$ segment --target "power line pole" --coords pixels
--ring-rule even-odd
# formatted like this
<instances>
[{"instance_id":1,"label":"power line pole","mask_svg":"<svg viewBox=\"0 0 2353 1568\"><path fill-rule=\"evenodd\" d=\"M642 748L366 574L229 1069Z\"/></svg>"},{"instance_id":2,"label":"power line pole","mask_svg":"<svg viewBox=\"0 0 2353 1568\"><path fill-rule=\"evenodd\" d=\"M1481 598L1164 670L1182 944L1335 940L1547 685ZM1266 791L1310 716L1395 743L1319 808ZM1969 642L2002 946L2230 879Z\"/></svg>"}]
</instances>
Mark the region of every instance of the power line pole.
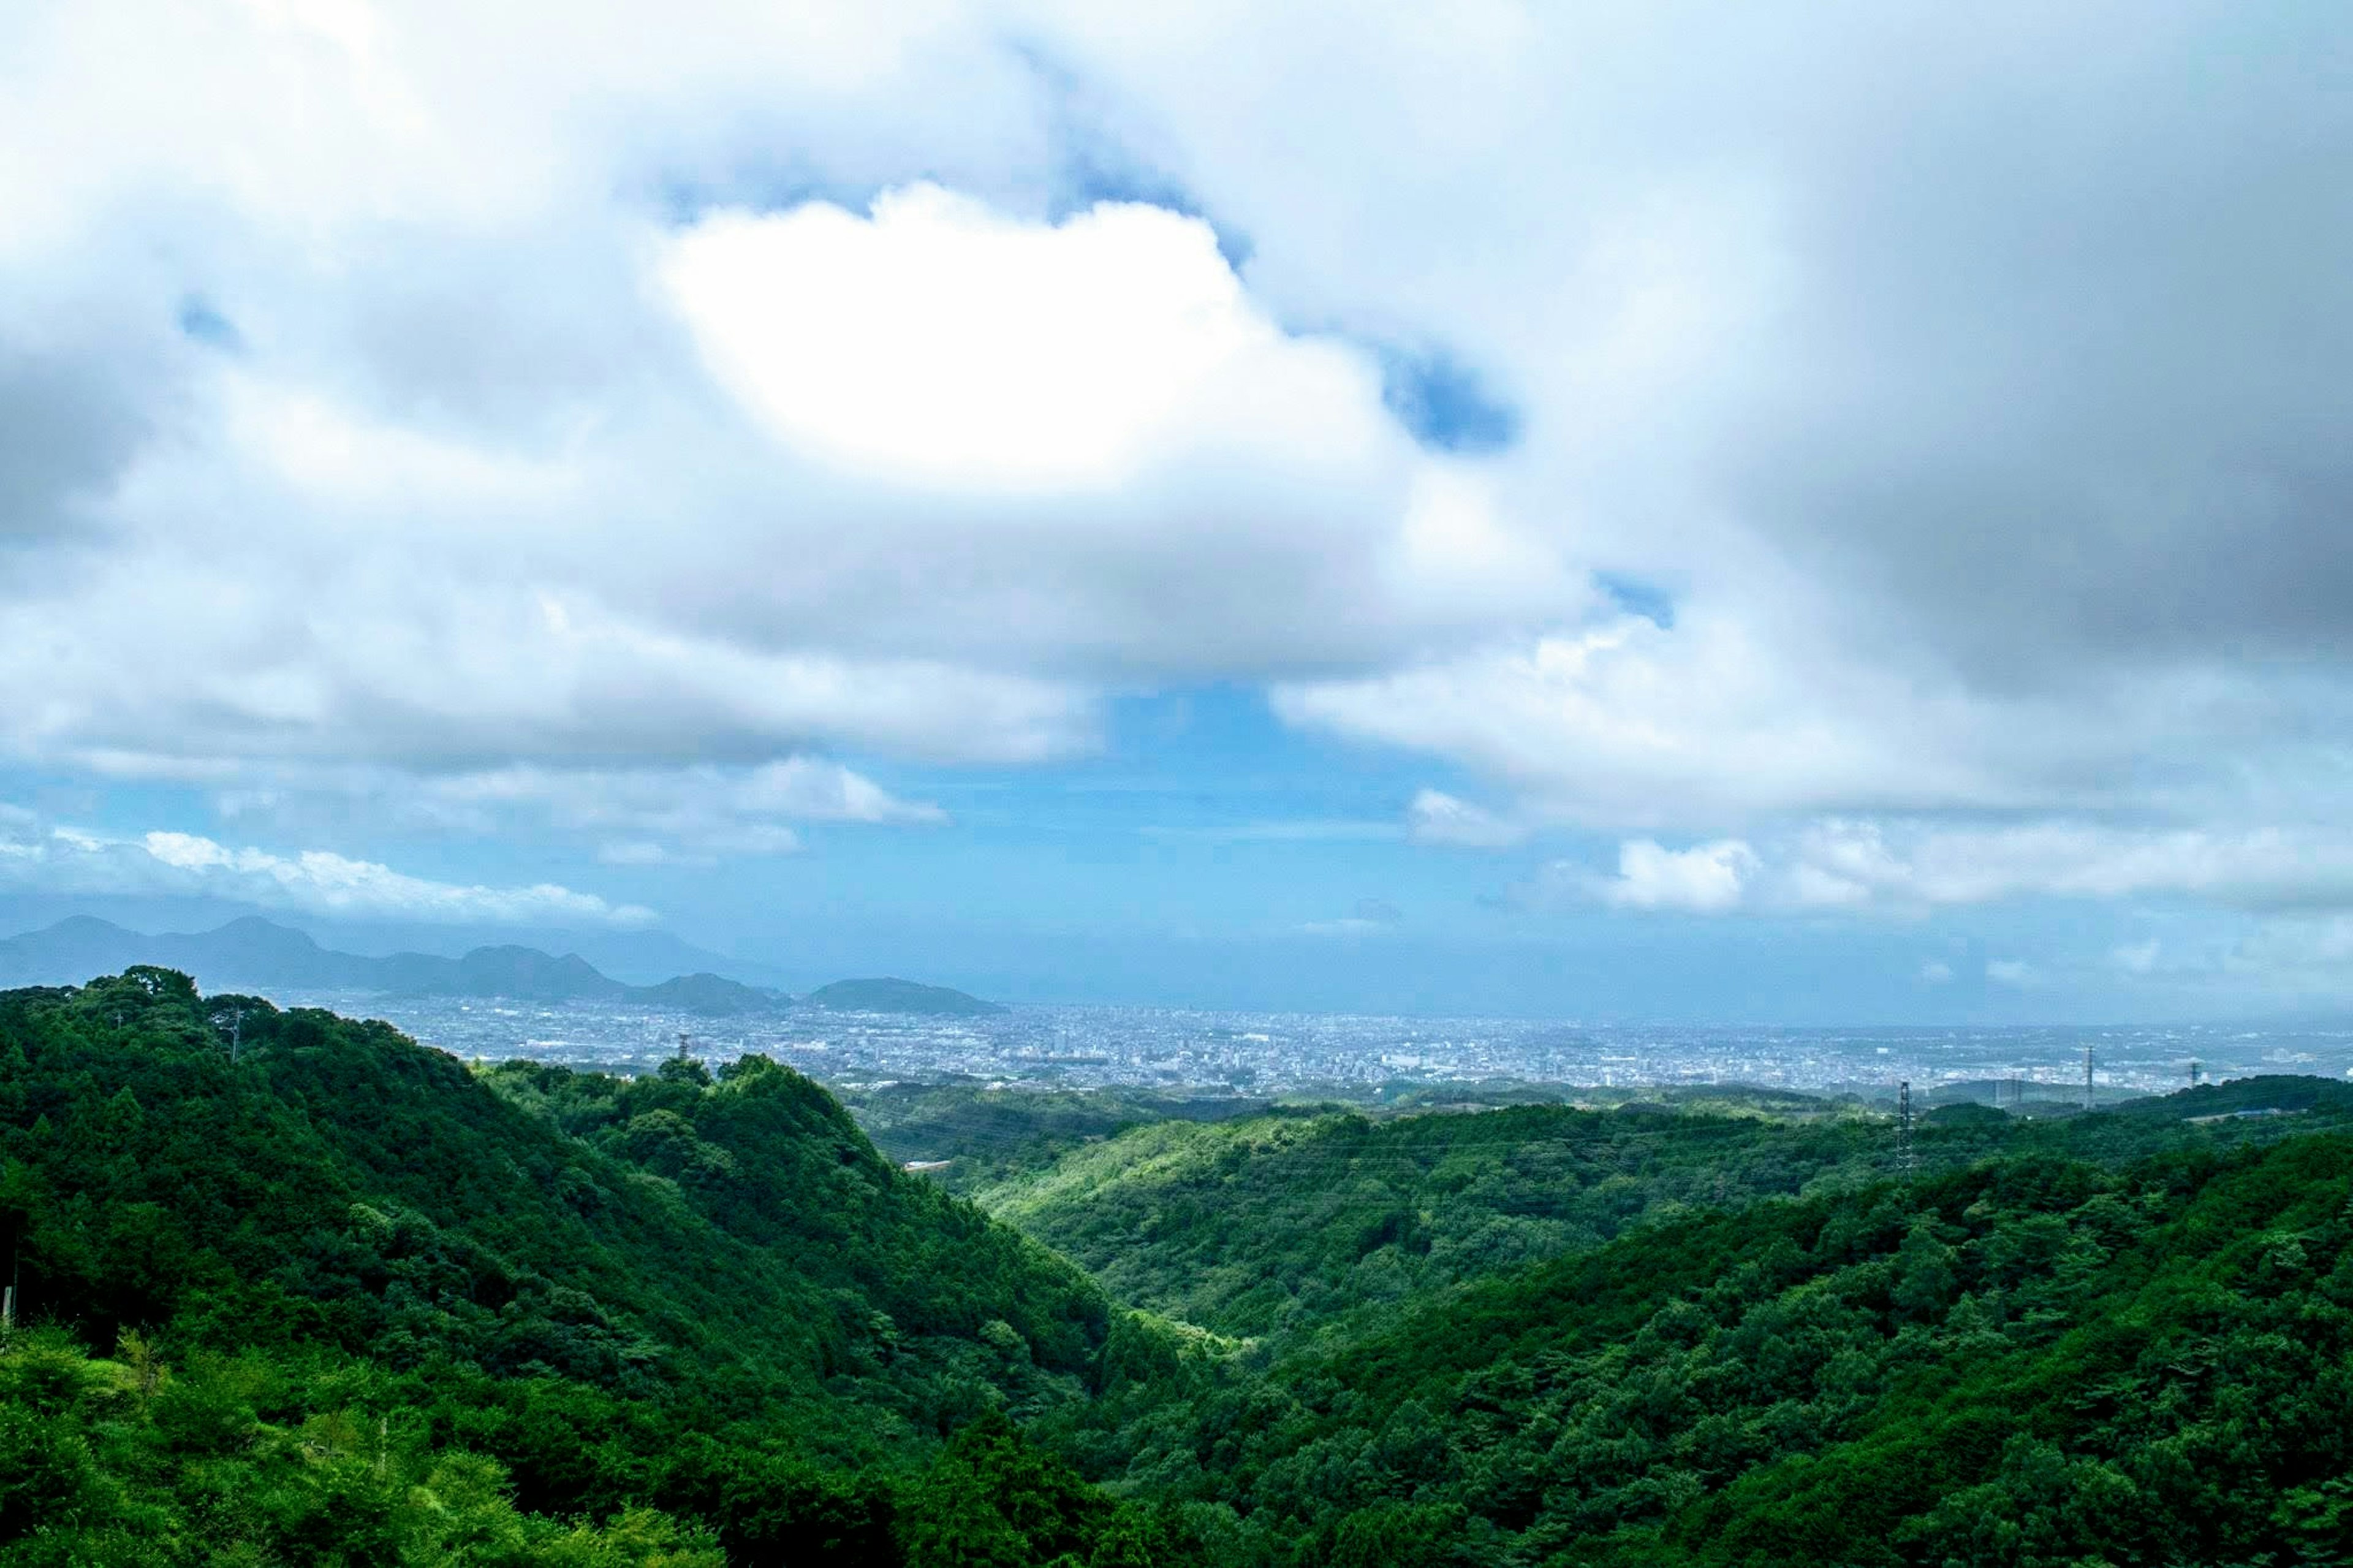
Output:
<instances>
[{"instance_id":1,"label":"power line pole","mask_svg":"<svg viewBox=\"0 0 2353 1568\"><path fill-rule=\"evenodd\" d=\"M2094 1048L2088 1042L2084 1047L2084 1110L2089 1113L2094 1108Z\"/></svg>"},{"instance_id":2,"label":"power line pole","mask_svg":"<svg viewBox=\"0 0 2353 1568\"><path fill-rule=\"evenodd\" d=\"M1908 1080L1899 1082L1897 1121L1898 1166L1906 1176L1914 1173L1915 1164L1912 1143L1913 1120L1912 1103Z\"/></svg>"}]
</instances>

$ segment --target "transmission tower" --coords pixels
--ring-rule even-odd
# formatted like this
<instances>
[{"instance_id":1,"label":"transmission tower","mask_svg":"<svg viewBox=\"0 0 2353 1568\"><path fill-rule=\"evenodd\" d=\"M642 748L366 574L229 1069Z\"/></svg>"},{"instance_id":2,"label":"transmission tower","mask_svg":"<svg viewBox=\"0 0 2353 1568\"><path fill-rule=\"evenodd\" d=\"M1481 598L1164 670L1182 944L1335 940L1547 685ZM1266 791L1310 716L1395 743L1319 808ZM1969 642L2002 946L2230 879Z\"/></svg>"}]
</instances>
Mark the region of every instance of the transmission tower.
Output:
<instances>
[{"instance_id":1,"label":"transmission tower","mask_svg":"<svg viewBox=\"0 0 2353 1568\"><path fill-rule=\"evenodd\" d=\"M1908 1080L1899 1082L1897 1118L1897 1160L1900 1171L1908 1175L1915 1170L1915 1163L1912 1142L1913 1123L1912 1103Z\"/></svg>"},{"instance_id":2,"label":"transmission tower","mask_svg":"<svg viewBox=\"0 0 2353 1568\"><path fill-rule=\"evenodd\" d=\"M2189 1087L2193 1089L2199 1086L2200 1064L2195 1058L2189 1062Z\"/></svg>"},{"instance_id":3,"label":"transmission tower","mask_svg":"<svg viewBox=\"0 0 2353 1568\"><path fill-rule=\"evenodd\" d=\"M2084 1110L2089 1113L2094 1108L2094 1048L2088 1042L2084 1047Z\"/></svg>"}]
</instances>

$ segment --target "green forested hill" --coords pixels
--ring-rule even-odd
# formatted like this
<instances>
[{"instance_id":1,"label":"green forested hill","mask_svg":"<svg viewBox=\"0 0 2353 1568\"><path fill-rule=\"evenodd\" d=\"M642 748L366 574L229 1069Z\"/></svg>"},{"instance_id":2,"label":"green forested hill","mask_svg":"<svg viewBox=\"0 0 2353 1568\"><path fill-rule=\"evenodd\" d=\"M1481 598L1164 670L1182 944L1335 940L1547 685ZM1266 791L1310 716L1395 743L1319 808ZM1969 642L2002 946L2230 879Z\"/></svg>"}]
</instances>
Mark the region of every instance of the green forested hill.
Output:
<instances>
[{"instance_id":1,"label":"green forested hill","mask_svg":"<svg viewBox=\"0 0 2353 1568\"><path fill-rule=\"evenodd\" d=\"M0 1016L0 1048L23 1056L0 1100L27 1194L25 1295L36 1308L86 1322L101 1340L120 1324L228 1325L248 1342L322 1338L397 1363L440 1357L497 1373L533 1369L628 1389L728 1372L798 1391L847 1370L898 1386L896 1369L965 1354L989 1322L1011 1323L1046 1372L1075 1372L1103 1329L1104 1301L1075 1270L884 1162L822 1089L754 1057L714 1082L692 1062L637 1081L513 1066L479 1080L447 1055L420 1049L388 1029L234 997L203 1003L161 971L74 994L18 1002ZM241 1059L230 1064L224 1035L234 1014Z\"/></svg>"},{"instance_id":2,"label":"green forested hill","mask_svg":"<svg viewBox=\"0 0 2353 1568\"><path fill-rule=\"evenodd\" d=\"M528 1562L430 1547L443 1488L549 1561L604 1562L602 1540L526 1521L658 1507L717 1533L734 1562L770 1561L748 1542L855 1541L921 1531L921 1510L892 1526L895 1499L923 1496L921 1477L1019 1443L986 1419L1082 1398L1110 1310L1099 1289L1068 1264L882 1159L823 1089L756 1058L712 1080L691 1062L639 1081L512 1068L480 1078L385 1028L237 997L199 998L183 975L139 969L80 989L0 994L0 1226L12 1247L25 1321L71 1331L14 1336L0 1376L0 1553L22 1561ZM353 1510L375 1546L330 1542ZM627 1527L656 1543L678 1532L649 1514ZM1112 1510L1081 1487L1068 1500L1077 1517ZM941 1436L961 1428L977 1435L927 1462Z\"/></svg>"},{"instance_id":3,"label":"green forested hill","mask_svg":"<svg viewBox=\"0 0 2353 1568\"><path fill-rule=\"evenodd\" d=\"M2331 1135L2147 1158L2121 1170L2039 1154L1986 1160L1919 1182L1681 1216L1582 1253L1480 1280L1341 1349L1314 1349L1255 1375L1208 1362L1163 1363L1052 1418L1096 1473L1210 1505L1226 1560L1346 1563L2278 1564L2353 1562L2353 1142Z\"/></svg>"},{"instance_id":4,"label":"green forested hill","mask_svg":"<svg viewBox=\"0 0 2353 1568\"><path fill-rule=\"evenodd\" d=\"M1053 1103L1009 1160L989 1201L1095 1268L1094 1275L883 1158L822 1088L761 1059L629 1080L516 1064L474 1072L380 1026L195 993L181 975L142 969L76 989L0 994L0 1228L24 1289L25 1320L0 1336L0 1564L874 1564L912 1568L1835 1563L2009 1568L2353 1563L2353 1090L2311 1079L2252 1079L2057 1122L1938 1113L1902 1169L1882 1122L1798 1105L1777 1118L1536 1107L1381 1121L1324 1113L1145 1126L1096 1140ZM953 1126L953 1096L900 1109Z\"/></svg>"},{"instance_id":5,"label":"green forested hill","mask_svg":"<svg viewBox=\"0 0 2353 1568\"><path fill-rule=\"evenodd\" d=\"M1085 1265L1116 1299L1227 1335L1267 1340L1281 1350L1303 1333L1352 1336L1398 1306L1509 1268L1589 1249L1634 1228L1699 1211L1736 1208L1763 1198L1852 1190L1886 1178L1898 1165L1889 1121L1789 1095L1763 1115L1637 1106L1599 1112L1557 1104L1373 1120L1357 1113L1262 1117L1201 1125L1160 1121L1082 1144L1072 1140L1052 1164L998 1166L991 1180L963 1188L991 1213ZM1958 1107L1924 1118L1913 1147L1915 1165L1930 1173L2001 1153L2052 1152L2113 1163L2186 1142L2210 1147L2323 1126L2353 1126L2353 1087L2313 1079L2255 1079L2132 1104L2122 1114L2026 1123L1984 1108Z\"/></svg>"},{"instance_id":6,"label":"green forested hill","mask_svg":"<svg viewBox=\"0 0 2353 1568\"><path fill-rule=\"evenodd\" d=\"M1118 1299L1229 1335L1274 1339L1320 1330L1499 1269L1594 1247L1630 1227L1699 1207L1725 1207L1840 1178L1867 1179L1886 1158L1884 1128L1847 1118L1779 1121L1751 1118L1584 1110L1547 1104L1470 1115L1420 1115L1376 1122L1359 1114L1264 1118L1205 1126L1161 1121L1075 1151L1043 1173L1017 1175L973 1193L985 1208L1085 1264Z\"/></svg>"},{"instance_id":7,"label":"green forested hill","mask_svg":"<svg viewBox=\"0 0 2353 1568\"><path fill-rule=\"evenodd\" d=\"M943 1084L900 1082L843 1091L843 1101L877 1146L896 1163L919 1162L932 1167L932 1180L963 1194L1045 1170L1065 1154L1130 1128L1166 1120L1209 1121L1231 1120L1269 1111L1269 1102L1226 1095L1203 1095L1132 1088L1062 1090L1012 1087L989 1088L970 1081Z\"/></svg>"}]
</instances>

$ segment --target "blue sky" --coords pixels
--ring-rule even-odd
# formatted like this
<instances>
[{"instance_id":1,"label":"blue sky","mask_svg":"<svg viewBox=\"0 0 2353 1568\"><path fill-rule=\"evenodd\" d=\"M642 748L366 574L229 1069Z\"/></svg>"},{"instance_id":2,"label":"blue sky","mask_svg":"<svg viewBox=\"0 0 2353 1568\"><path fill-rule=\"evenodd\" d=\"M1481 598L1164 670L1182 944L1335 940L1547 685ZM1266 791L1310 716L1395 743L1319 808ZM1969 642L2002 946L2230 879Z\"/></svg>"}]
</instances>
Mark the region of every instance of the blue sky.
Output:
<instances>
[{"instance_id":1,"label":"blue sky","mask_svg":"<svg viewBox=\"0 0 2353 1568\"><path fill-rule=\"evenodd\" d=\"M892 970L1018 998L1733 1021L2134 1020L2332 1014L2353 995L2347 425L2353 112L2329 75L2348 32L2334 6L1754 7L1356 8L720 6L688 31L632 7L348 4L174 13L105 4L19 7L0 27L0 142L53 152L1 165L0 916L25 926L81 909L154 926L259 910L355 946L692 942L798 984Z\"/></svg>"}]
</instances>

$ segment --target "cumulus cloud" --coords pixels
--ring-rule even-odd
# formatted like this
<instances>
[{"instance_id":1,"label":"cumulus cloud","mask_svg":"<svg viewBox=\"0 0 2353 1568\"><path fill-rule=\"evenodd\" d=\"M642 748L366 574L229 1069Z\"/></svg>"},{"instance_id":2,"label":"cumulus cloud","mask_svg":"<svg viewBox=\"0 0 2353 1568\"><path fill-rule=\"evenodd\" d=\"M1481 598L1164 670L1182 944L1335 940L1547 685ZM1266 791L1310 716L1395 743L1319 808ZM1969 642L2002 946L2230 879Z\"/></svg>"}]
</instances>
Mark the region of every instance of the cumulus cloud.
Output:
<instances>
[{"instance_id":1,"label":"cumulus cloud","mask_svg":"<svg viewBox=\"0 0 2353 1568\"><path fill-rule=\"evenodd\" d=\"M1202 219L1133 201L1039 211L1033 75L978 16L913 30L869 18L819 29L744 11L643 58L586 41L640 30L578 16L519 55L533 27L353 5L336 27L253 11L178 41L199 67L86 91L115 20L103 5L49 14L17 58L47 144L74 148L69 164L0 168L16 223L0 262L16 309L0 311L1 405L16 384L56 427L0 452L11 526L58 552L9 579L5 745L42 762L132 756L200 765L361 758L419 769L756 762L829 744L943 763L1024 763L1087 749L1108 684L1377 664L1415 639L1452 640L1506 605L1538 615L1577 614L1586 589L1390 415L1378 353L1345 336L1291 330L1251 296ZM723 173L757 144L788 146L861 195L786 201ZM744 143L710 117L798 89L807 106ZM965 176L965 188L872 175L892 165ZM885 122L958 149L880 148ZM142 111L85 122L91 96L121 96ZM44 521L72 501L79 532Z\"/></svg>"},{"instance_id":2,"label":"cumulus cloud","mask_svg":"<svg viewBox=\"0 0 2353 1568\"><path fill-rule=\"evenodd\" d=\"M1386 459L1396 436L1377 399L1377 369L1360 353L1335 341L1292 338L1250 300L1205 222L1145 204L1103 204L1053 226L1018 221L934 184L886 191L863 216L819 201L777 215L717 213L672 242L662 274L706 361L783 441L847 466L954 489L1106 491L1172 462L1287 462L1303 450L1343 471Z\"/></svg>"},{"instance_id":3,"label":"cumulus cloud","mask_svg":"<svg viewBox=\"0 0 2353 1568\"><path fill-rule=\"evenodd\" d=\"M330 917L401 920L448 924L630 928L651 924L654 911L549 883L506 887L448 882L402 873L385 865L321 850L282 854L258 848L226 846L207 837L172 831L153 831L135 837L94 834L66 827L41 829L27 817L17 817L0 837L0 879L62 892L199 895Z\"/></svg>"},{"instance_id":4,"label":"cumulus cloud","mask_svg":"<svg viewBox=\"0 0 2353 1568\"><path fill-rule=\"evenodd\" d=\"M1282 688L1282 710L1303 723L1440 752L1511 784L1570 821L1704 834L1775 812L2107 806L2154 784L2288 772L2344 731L2342 698L2257 652L2284 647L2341 675L2353 634L2338 516L2353 486L2329 431L2353 395L2326 377L2353 327L2327 293L2353 246L2353 197L2313 159L2277 151L2353 145L2353 117L2303 63L2317 18L2275 34L2249 17L2176 9L2094 85L2062 62L2096 56L2108 19L2092 10L1932 17L1847 6L1828 51L1762 12L1694 34L1669 18L1626 29L1573 5L1536 15L1496 5L1444 39L1287 18L1231 69L1196 30L1090 28L1087 47L1187 137L1188 168L1262 244L1252 283L1282 300L1349 299L1367 313L1427 311L1514 385L1530 410L1508 492L1599 558L1677 584L1672 627L1530 628L1370 677ZM1261 103L1315 119L1265 161ZM2250 66L2221 97L2194 87L2218 51ZM1345 109L1367 80L1395 110L1373 129ZM1385 200L1352 200L1348 169L1377 170ZM1555 158L1493 160L1502 144L1552 148ZM1461 237L1499 234L1513 244L1466 251Z\"/></svg>"},{"instance_id":5,"label":"cumulus cloud","mask_svg":"<svg viewBox=\"0 0 2353 1568\"><path fill-rule=\"evenodd\" d=\"M1202 221L1154 207L1112 204L1048 223L920 184L883 191L866 216L818 200L775 215L721 209L670 231L643 212L510 256L426 229L417 254L323 268L248 258L246 291L223 290L249 351L185 341L170 351L171 427L121 459L85 540L44 570L14 577L0 688L26 694L0 721L0 742L26 758L195 776L215 766L365 761L419 772L763 760L828 744L945 763L1029 763L1088 749L1107 684L1377 663L1408 640L1454 638L1504 607L1575 615L1590 589L1509 526L1477 478L1419 448L1383 405L1377 356L1341 339L1285 332L1251 301ZM521 409L474 406L482 376L468 290L512 305L502 331L547 380L512 390ZM558 268L551 299L533 299L533 266ZM559 318L598 341L556 345Z\"/></svg>"},{"instance_id":6,"label":"cumulus cloud","mask_svg":"<svg viewBox=\"0 0 2353 1568\"><path fill-rule=\"evenodd\" d=\"M1621 845L1617 877L1596 880L1595 889L1605 902L1633 909L1714 913L1737 909L1759 865L1754 851L1738 840L1724 840L1674 851L1647 838Z\"/></svg>"}]
</instances>

